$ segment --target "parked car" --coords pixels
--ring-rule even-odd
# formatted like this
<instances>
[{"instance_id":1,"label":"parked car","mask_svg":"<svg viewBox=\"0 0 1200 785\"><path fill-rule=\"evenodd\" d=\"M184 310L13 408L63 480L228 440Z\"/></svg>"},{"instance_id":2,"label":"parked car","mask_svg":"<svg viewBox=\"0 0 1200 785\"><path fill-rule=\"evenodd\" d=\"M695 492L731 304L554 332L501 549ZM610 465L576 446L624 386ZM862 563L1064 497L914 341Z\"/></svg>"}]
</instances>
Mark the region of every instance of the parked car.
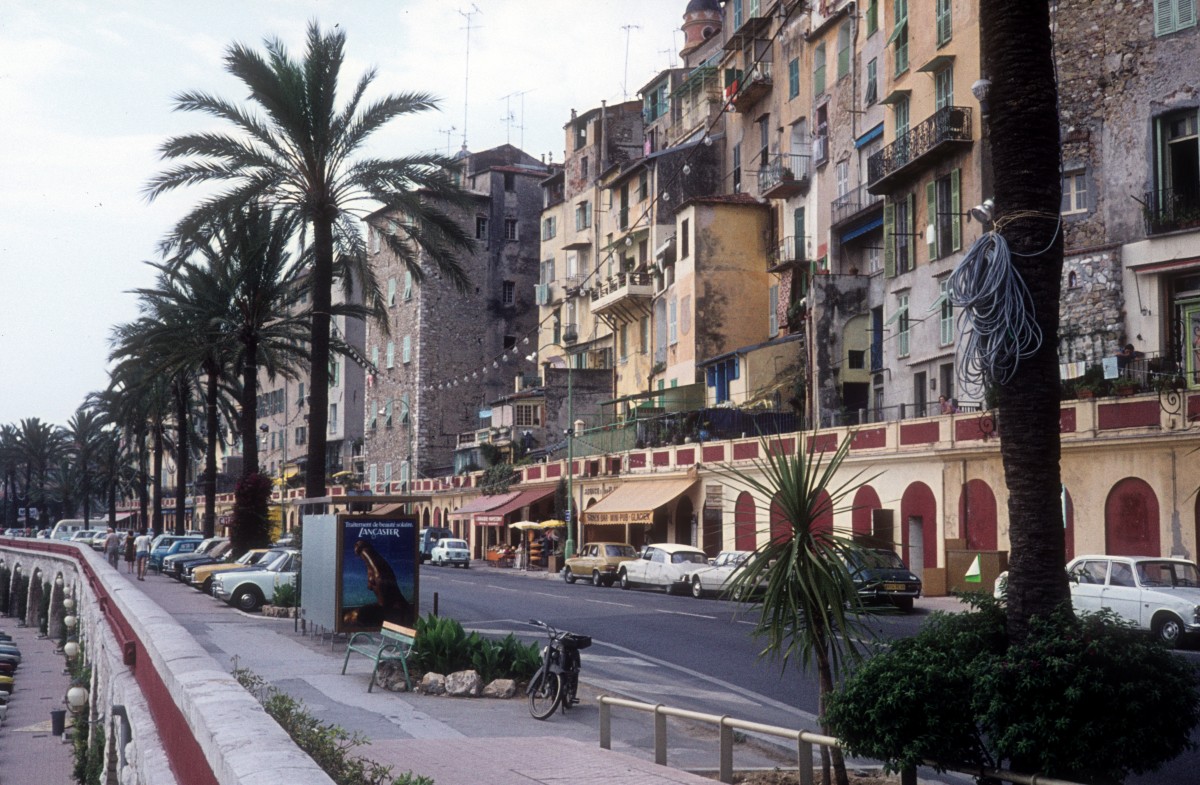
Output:
<instances>
[{"instance_id":1,"label":"parked car","mask_svg":"<svg viewBox=\"0 0 1200 785\"><path fill-rule=\"evenodd\" d=\"M859 597L865 603L888 602L907 614L913 610L915 600L921 596L922 582L895 552L885 549L867 549L851 553L848 567Z\"/></svg>"},{"instance_id":2,"label":"parked car","mask_svg":"<svg viewBox=\"0 0 1200 785\"><path fill-rule=\"evenodd\" d=\"M80 529L73 532L67 539L71 542L82 545L91 546L93 538L99 533L101 534L105 533L92 529Z\"/></svg>"},{"instance_id":3,"label":"parked car","mask_svg":"<svg viewBox=\"0 0 1200 785\"><path fill-rule=\"evenodd\" d=\"M716 594L724 596L728 594L733 580L746 562L751 553L751 551L721 551L716 558L712 560L709 567L699 570L692 574L690 583L692 596L698 598L708 595Z\"/></svg>"},{"instance_id":4,"label":"parked car","mask_svg":"<svg viewBox=\"0 0 1200 785\"><path fill-rule=\"evenodd\" d=\"M594 586L612 586L617 579L618 570L621 563L636 560L639 552L632 546L626 543L606 542L594 542L584 545L576 555L566 560L562 573L564 580L571 585L578 579L590 579Z\"/></svg>"},{"instance_id":5,"label":"parked car","mask_svg":"<svg viewBox=\"0 0 1200 785\"><path fill-rule=\"evenodd\" d=\"M161 571L163 560L166 556L181 552L192 553L202 541L200 537L162 534L152 540L148 563L148 568L153 571Z\"/></svg>"},{"instance_id":6,"label":"parked car","mask_svg":"<svg viewBox=\"0 0 1200 785\"><path fill-rule=\"evenodd\" d=\"M250 612L258 610L268 600L273 597L276 588L286 585L294 585L295 577L299 567L300 550L286 549L283 555L276 558L266 565L223 572L214 576L212 586L215 597L244 611Z\"/></svg>"},{"instance_id":7,"label":"parked car","mask_svg":"<svg viewBox=\"0 0 1200 785\"><path fill-rule=\"evenodd\" d=\"M660 586L669 594L689 587L692 573L710 566L703 550L687 545L665 543L645 546L639 559L623 562L619 567L618 580L622 589L628 589L637 586Z\"/></svg>"},{"instance_id":8,"label":"parked car","mask_svg":"<svg viewBox=\"0 0 1200 785\"><path fill-rule=\"evenodd\" d=\"M227 559L207 564L197 564L185 568L188 584L205 593L211 593L213 576L222 572L255 566L264 560L278 557L286 552L282 549L263 549L250 549L235 560Z\"/></svg>"},{"instance_id":9,"label":"parked car","mask_svg":"<svg viewBox=\"0 0 1200 785\"><path fill-rule=\"evenodd\" d=\"M443 527L428 527L420 531L419 536L419 542L418 555L420 563L428 560L435 544L441 539L454 537L454 533L451 529Z\"/></svg>"},{"instance_id":10,"label":"parked car","mask_svg":"<svg viewBox=\"0 0 1200 785\"><path fill-rule=\"evenodd\" d=\"M461 566L468 569L470 565L470 553L466 540L451 538L443 538L438 540L431 550L429 558L432 563L437 566L444 566L449 563L456 567Z\"/></svg>"},{"instance_id":11,"label":"parked car","mask_svg":"<svg viewBox=\"0 0 1200 785\"><path fill-rule=\"evenodd\" d=\"M97 530L91 539L89 543L94 550L103 552L107 538L107 529Z\"/></svg>"},{"instance_id":12,"label":"parked car","mask_svg":"<svg viewBox=\"0 0 1200 785\"><path fill-rule=\"evenodd\" d=\"M1095 612L1105 609L1151 633L1166 646L1175 647L1200 632L1200 574L1195 563L1185 559L1160 557L1085 555L1072 560L1067 566L1072 603L1076 612Z\"/></svg>"},{"instance_id":13,"label":"parked car","mask_svg":"<svg viewBox=\"0 0 1200 785\"><path fill-rule=\"evenodd\" d=\"M163 573L178 580L182 580L184 567L193 561L222 555L231 546L227 537L213 537L201 541L193 552L180 552L164 557L162 569Z\"/></svg>"}]
</instances>

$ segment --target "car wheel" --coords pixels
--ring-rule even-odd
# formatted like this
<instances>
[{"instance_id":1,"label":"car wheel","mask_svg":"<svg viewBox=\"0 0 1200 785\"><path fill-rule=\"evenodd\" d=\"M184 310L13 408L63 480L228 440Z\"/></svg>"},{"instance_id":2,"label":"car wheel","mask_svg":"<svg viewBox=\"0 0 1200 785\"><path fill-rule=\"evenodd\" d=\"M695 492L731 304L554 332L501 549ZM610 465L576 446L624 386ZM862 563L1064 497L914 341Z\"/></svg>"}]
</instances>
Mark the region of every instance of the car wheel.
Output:
<instances>
[{"instance_id":1,"label":"car wheel","mask_svg":"<svg viewBox=\"0 0 1200 785\"><path fill-rule=\"evenodd\" d=\"M210 577L206 578L201 585L201 590L203 593L211 595L212 593L213 579L210 575Z\"/></svg>"},{"instance_id":2,"label":"car wheel","mask_svg":"<svg viewBox=\"0 0 1200 785\"><path fill-rule=\"evenodd\" d=\"M899 597L894 599L894 603L899 610L904 613L912 613L914 608L914 598L910 597Z\"/></svg>"},{"instance_id":3,"label":"car wheel","mask_svg":"<svg viewBox=\"0 0 1200 785\"><path fill-rule=\"evenodd\" d=\"M593 586L599 587L604 585L604 582L598 570L593 569L591 578Z\"/></svg>"},{"instance_id":4,"label":"car wheel","mask_svg":"<svg viewBox=\"0 0 1200 785\"><path fill-rule=\"evenodd\" d=\"M622 569L619 574L619 581L621 589L626 590L631 589L631 583L628 577L627 571Z\"/></svg>"},{"instance_id":5,"label":"car wheel","mask_svg":"<svg viewBox=\"0 0 1200 785\"><path fill-rule=\"evenodd\" d=\"M1183 629L1181 619L1171 614L1165 614L1155 619L1153 629L1153 634L1158 641L1169 648L1174 648L1179 644Z\"/></svg>"},{"instance_id":6,"label":"car wheel","mask_svg":"<svg viewBox=\"0 0 1200 785\"><path fill-rule=\"evenodd\" d=\"M700 580L698 577L693 579L691 586L691 593L694 598L699 599L703 597L703 591Z\"/></svg>"},{"instance_id":7,"label":"car wheel","mask_svg":"<svg viewBox=\"0 0 1200 785\"><path fill-rule=\"evenodd\" d=\"M465 569L469 569L470 567L470 563L468 562L464 562L461 566Z\"/></svg>"},{"instance_id":8,"label":"car wheel","mask_svg":"<svg viewBox=\"0 0 1200 785\"><path fill-rule=\"evenodd\" d=\"M571 572L570 568L564 566L563 571L563 577L564 581L568 584L574 584L576 580L576 576Z\"/></svg>"},{"instance_id":9,"label":"car wheel","mask_svg":"<svg viewBox=\"0 0 1200 785\"><path fill-rule=\"evenodd\" d=\"M231 603L240 610L248 612L252 612L258 610L261 606L263 599L262 595L256 587L241 587L234 594L231 599Z\"/></svg>"}]
</instances>

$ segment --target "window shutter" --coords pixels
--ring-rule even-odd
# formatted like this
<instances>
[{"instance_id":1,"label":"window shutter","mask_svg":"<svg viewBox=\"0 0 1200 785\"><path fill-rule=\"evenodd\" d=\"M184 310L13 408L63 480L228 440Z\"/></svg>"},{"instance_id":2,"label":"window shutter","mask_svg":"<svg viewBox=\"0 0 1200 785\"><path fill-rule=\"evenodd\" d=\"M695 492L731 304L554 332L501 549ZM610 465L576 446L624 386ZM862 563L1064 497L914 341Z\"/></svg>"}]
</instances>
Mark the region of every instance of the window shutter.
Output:
<instances>
[{"instance_id":1,"label":"window shutter","mask_svg":"<svg viewBox=\"0 0 1200 785\"><path fill-rule=\"evenodd\" d=\"M1196 17L1195 0L1178 0L1177 5L1177 16L1175 29L1180 29L1196 25Z\"/></svg>"},{"instance_id":2,"label":"window shutter","mask_svg":"<svg viewBox=\"0 0 1200 785\"><path fill-rule=\"evenodd\" d=\"M1176 0L1155 0L1154 5L1155 29L1155 35L1160 36L1168 34L1174 31L1175 27L1173 23L1173 6Z\"/></svg>"},{"instance_id":3,"label":"window shutter","mask_svg":"<svg viewBox=\"0 0 1200 785\"><path fill-rule=\"evenodd\" d=\"M927 207L927 224L936 227L931 240L927 242L928 250L928 257L930 261L938 258L938 247L937 242L938 238L936 229L938 217L937 212L937 191L936 180L932 180L926 185Z\"/></svg>"},{"instance_id":4,"label":"window shutter","mask_svg":"<svg viewBox=\"0 0 1200 785\"><path fill-rule=\"evenodd\" d=\"M961 187L961 169L956 169L951 172L950 178L951 200L951 210L953 214L950 216L952 231L952 251L959 251L962 247L962 228Z\"/></svg>"},{"instance_id":5,"label":"window shutter","mask_svg":"<svg viewBox=\"0 0 1200 785\"><path fill-rule=\"evenodd\" d=\"M915 194L910 192L908 196L908 207L907 226L901 228L902 231L906 231L910 236L910 241L907 245L908 257L907 271L915 269L915 249L916 243L912 241L911 237L914 233L915 219Z\"/></svg>"},{"instance_id":6,"label":"window shutter","mask_svg":"<svg viewBox=\"0 0 1200 785\"><path fill-rule=\"evenodd\" d=\"M895 251L894 238L895 206L891 201L884 204L883 221L883 242L885 277L891 278L896 276L895 263Z\"/></svg>"}]
</instances>

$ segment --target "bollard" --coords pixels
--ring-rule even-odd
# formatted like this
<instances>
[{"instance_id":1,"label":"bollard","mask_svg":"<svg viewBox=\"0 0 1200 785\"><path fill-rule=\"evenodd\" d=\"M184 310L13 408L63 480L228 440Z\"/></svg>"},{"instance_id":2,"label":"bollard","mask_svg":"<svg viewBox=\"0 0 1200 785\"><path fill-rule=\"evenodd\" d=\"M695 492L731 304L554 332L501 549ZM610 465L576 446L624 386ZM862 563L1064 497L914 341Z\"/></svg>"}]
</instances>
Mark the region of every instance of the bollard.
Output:
<instances>
[{"instance_id":1,"label":"bollard","mask_svg":"<svg viewBox=\"0 0 1200 785\"><path fill-rule=\"evenodd\" d=\"M438 605L439 607L439 596L438 592L434 592L433 597L433 613L434 617L439 617Z\"/></svg>"},{"instance_id":2,"label":"bollard","mask_svg":"<svg viewBox=\"0 0 1200 785\"><path fill-rule=\"evenodd\" d=\"M66 709L54 709L50 711L51 717L51 729L52 735L61 737L65 729L65 721Z\"/></svg>"}]
</instances>

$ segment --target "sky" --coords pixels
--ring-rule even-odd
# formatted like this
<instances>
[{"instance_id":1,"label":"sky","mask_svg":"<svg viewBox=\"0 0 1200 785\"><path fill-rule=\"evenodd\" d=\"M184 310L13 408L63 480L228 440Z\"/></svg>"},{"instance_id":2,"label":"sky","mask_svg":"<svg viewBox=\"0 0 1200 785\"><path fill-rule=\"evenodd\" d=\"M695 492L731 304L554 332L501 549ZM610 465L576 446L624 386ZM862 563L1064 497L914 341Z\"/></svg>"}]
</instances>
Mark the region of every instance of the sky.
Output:
<instances>
[{"instance_id":1,"label":"sky","mask_svg":"<svg viewBox=\"0 0 1200 785\"><path fill-rule=\"evenodd\" d=\"M201 195L185 189L148 203L143 192L147 181L164 167L157 149L171 135L229 127L200 114L173 111L173 96L197 89L234 101L244 98L242 84L223 70L223 52L235 41L261 50L264 39L277 38L300 60L308 21L346 32L343 93L372 66L379 72L367 99L394 92L426 91L440 98L440 110L395 121L374 136L368 153L401 155L419 151L456 152L464 142L474 152L510 142L535 156L562 162L569 113L632 98L658 71L678 65L684 0L361 0L205 0L185 3L178 0L0 0L0 361L0 425L33 417L64 426L89 393L106 387L110 329L138 317L133 289L152 285L157 243Z\"/></svg>"}]
</instances>

